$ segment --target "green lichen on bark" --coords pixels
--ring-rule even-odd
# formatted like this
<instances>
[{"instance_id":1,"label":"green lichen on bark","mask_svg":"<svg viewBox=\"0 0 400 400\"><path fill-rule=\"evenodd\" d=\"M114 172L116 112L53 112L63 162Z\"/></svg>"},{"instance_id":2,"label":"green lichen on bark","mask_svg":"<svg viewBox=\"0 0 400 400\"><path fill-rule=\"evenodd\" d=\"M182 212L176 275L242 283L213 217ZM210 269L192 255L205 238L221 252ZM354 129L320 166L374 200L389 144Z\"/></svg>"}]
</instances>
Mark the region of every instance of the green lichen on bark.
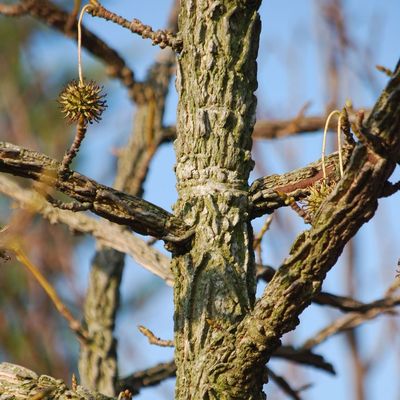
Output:
<instances>
[{"instance_id":1,"label":"green lichen on bark","mask_svg":"<svg viewBox=\"0 0 400 400\"><path fill-rule=\"evenodd\" d=\"M251 134L255 119L256 62L260 25L258 13L259 1L182 1L179 20L184 49L178 58L177 85L179 96L176 148L177 161L176 172L179 198L175 206L175 214L196 230L190 251L183 255L174 255L172 266L175 277L175 332L177 375L176 399L246 399L259 398L262 382L252 387L238 386L232 377L232 371L237 366L228 360L234 355L234 328L253 307L255 296L255 269L252 249L252 232L249 222L248 178L253 165L251 157Z\"/></svg>"}]
</instances>

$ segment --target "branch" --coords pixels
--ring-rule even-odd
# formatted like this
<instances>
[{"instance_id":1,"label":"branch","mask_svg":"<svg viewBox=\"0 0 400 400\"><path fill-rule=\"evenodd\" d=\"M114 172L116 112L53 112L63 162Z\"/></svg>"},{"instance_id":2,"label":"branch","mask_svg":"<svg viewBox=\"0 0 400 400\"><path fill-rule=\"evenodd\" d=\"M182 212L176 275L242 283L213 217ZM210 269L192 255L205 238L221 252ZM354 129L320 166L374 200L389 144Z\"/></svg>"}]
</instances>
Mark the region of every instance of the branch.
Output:
<instances>
[{"instance_id":1,"label":"branch","mask_svg":"<svg viewBox=\"0 0 400 400\"><path fill-rule=\"evenodd\" d=\"M174 361L158 364L157 366L138 372L121 379L118 384L118 391L122 391L126 389L130 390L134 394L138 394L141 389L147 387L156 385L168 378L175 377L176 371L176 366ZM322 356L317 355L308 350L300 349L295 349L289 346L284 346L275 352L273 356L277 358L283 358L304 365L312 366L330 373L335 374L334 370L332 365L324 360Z\"/></svg>"},{"instance_id":2,"label":"branch","mask_svg":"<svg viewBox=\"0 0 400 400\"><path fill-rule=\"evenodd\" d=\"M168 242L183 244L187 242L192 235L192 231L180 220L160 207L139 198L131 196L98 183L76 172L71 172L67 178L59 179L58 174L60 163L40 153L27 150L6 142L0 142L0 172L4 172L18 176L33 179L59 191L82 203L86 203L91 211L98 215L118 224L126 226L138 233L153 236Z\"/></svg>"},{"instance_id":3,"label":"branch","mask_svg":"<svg viewBox=\"0 0 400 400\"><path fill-rule=\"evenodd\" d=\"M98 242L101 246L110 247L121 252L129 255L139 264L165 281L168 285L172 286L173 282L173 278L169 268L170 259L151 247L144 241L123 228L108 221L95 219L83 213L75 213L71 211L58 209L52 206L33 190L25 189L5 176L0 175L0 192L9 197L17 201L21 207L42 215L52 223L62 223L66 225L73 231L92 235Z\"/></svg>"},{"instance_id":4,"label":"branch","mask_svg":"<svg viewBox=\"0 0 400 400\"><path fill-rule=\"evenodd\" d=\"M271 357L280 358L297 363L307 366L311 366L329 373L334 375L336 374L333 365L325 360L323 356L313 353L310 349L304 348L297 349L291 346L281 346L273 353Z\"/></svg>"},{"instance_id":5,"label":"branch","mask_svg":"<svg viewBox=\"0 0 400 400\"><path fill-rule=\"evenodd\" d=\"M345 312L352 312L357 311L362 312L368 305L348 297L340 296L332 294L325 292L319 292L313 299L313 303L321 305L327 305Z\"/></svg>"},{"instance_id":6,"label":"branch","mask_svg":"<svg viewBox=\"0 0 400 400\"><path fill-rule=\"evenodd\" d=\"M301 398L299 395L298 391L297 391L291 387L287 381L282 376L275 374L269 367L265 367L268 375L283 392L288 395L289 398L295 400L301 400Z\"/></svg>"},{"instance_id":7,"label":"branch","mask_svg":"<svg viewBox=\"0 0 400 400\"><path fill-rule=\"evenodd\" d=\"M5 176L0 176L0 193L16 200L21 207L40 214L52 223L61 223L66 225L73 231L91 235L98 241L99 245L112 248L128 255L137 263L165 281L169 286L173 286L173 276L169 267L170 259L150 246L146 242L120 227L107 221L94 219L84 214L55 208L33 190L23 188ZM322 305L328 305L343 311L360 311L368 309L369 305L347 297L334 295L326 292L321 292L314 297L313 302ZM276 271L273 267L258 265L257 277L267 282L271 280Z\"/></svg>"},{"instance_id":8,"label":"branch","mask_svg":"<svg viewBox=\"0 0 400 400\"><path fill-rule=\"evenodd\" d=\"M323 130L326 122L327 115L321 116L305 116L301 114L294 118L283 120L278 119L274 120L261 120L256 123L253 134L253 138L262 139L271 139L282 138L295 135L319 131L319 130ZM331 119L331 126L337 126L337 116ZM354 116L357 112L356 110L350 119L351 121L354 120ZM369 114L370 110L366 110L364 114Z\"/></svg>"},{"instance_id":9,"label":"branch","mask_svg":"<svg viewBox=\"0 0 400 400\"><path fill-rule=\"evenodd\" d=\"M119 391L122 391L127 389L134 394L138 394L141 389L147 387L154 386L158 384L167 378L174 377L176 372L176 366L174 361L170 361L172 362L158 364L157 366L147 369L143 371L140 371L121 379L118 383Z\"/></svg>"},{"instance_id":10,"label":"branch","mask_svg":"<svg viewBox=\"0 0 400 400\"><path fill-rule=\"evenodd\" d=\"M135 81L134 74L132 70L127 66L124 60L115 50L110 47L103 41L86 28L82 27L82 46L107 65L107 73L113 77L117 77L128 90L130 97L136 101L140 102L143 95L143 87ZM38 20L68 36L73 34L74 38L77 36L77 24L75 20L71 28L70 24L70 15L56 6L56 5L47 0L22 0L22 6L27 7L27 13Z\"/></svg>"},{"instance_id":11,"label":"branch","mask_svg":"<svg viewBox=\"0 0 400 400\"><path fill-rule=\"evenodd\" d=\"M108 247L129 255L137 263L165 281L169 286L173 286L173 276L169 267L170 259L149 245L141 239L133 235L128 231L116 225L105 220L96 220L84 214L55 208L33 190L23 188L5 176L0 176L0 193L16 200L21 207L40 214L52 223L62 223L69 227L72 231L92 235L101 246ZM314 303L333 307L346 312L365 311L372 306L347 297L340 296L325 292L321 292L312 299ZM272 267L258 265L257 277L268 283L277 271Z\"/></svg>"},{"instance_id":12,"label":"branch","mask_svg":"<svg viewBox=\"0 0 400 400\"><path fill-rule=\"evenodd\" d=\"M321 160L309 164L305 167L280 175L275 174L257 179L252 184L249 190L249 195L253 204L252 211L252 219L265 214L270 214L276 209L287 205L285 201L280 193L283 193L289 197L293 197L297 201L305 199L310 193L310 187L323 180L323 174L321 164ZM338 166L338 153L334 152L325 159L327 178L332 181L337 182L339 177ZM344 160L345 164L348 162L350 154L349 148L344 148Z\"/></svg>"},{"instance_id":13,"label":"branch","mask_svg":"<svg viewBox=\"0 0 400 400\"><path fill-rule=\"evenodd\" d=\"M312 132L316 132L324 129L327 116L307 116L301 115L296 117L287 119L271 119L258 120L255 125L252 135L253 139L272 139L283 138ZM176 126L169 126L164 128L164 141L173 141L176 137ZM330 126L335 126L337 123L337 116L334 116L331 120ZM350 120L352 123L355 119L355 115L360 111L354 111L350 116ZM364 111L367 116L370 112L370 110Z\"/></svg>"},{"instance_id":14,"label":"branch","mask_svg":"<svg viewBox=\"0 0 400 400\"><path fill-rule=\"evenodd\" d=\"M301 348L307 350L312 348L318 345L330 337L341 332L352 329L367 321L377 317L380 315L393 311L393 307L400 305L400 296L395 297L389 297L368 304L364 304L361 312L349 314L338 319L328 326L319 332L313 337L305 342Z\"/></svg>"},{"instance_id":15,"label":"branch","mask_svg":"<svg viewBox=\"0 0 400 400\"><path fill-rule=\"evenodd\" d=\"M340 296L325 292L320 292L315 295L312 300L313 303L321 305L327 305L345 312L360 311L364 311L368 309L368 305L348 297ZM277 271L272 266L257 265L257 279L261 279L266 282L270 282Z\"/></svg>"},{"instance_id":16,"label":"branch","mask_svg":"<svg viewBox=\"0 0 400 400\"><path fill-rule=\"evenodd\" d=\"M151 39L153 45L159 45L162 49L166 47L170 47L175 51L180 52L182 49L182 40L171 32L166 30L160 30L154 31L150 26L143 24L140 20L136 19L129 21L122 17L106 9L96 0L91 0L90 3L93 7L88 10L88 13L95 17L103 18L129 30L133 33L140 35L144 39Z\"/></svg>"},{"instance_id":17,"label":"branch","mask_svg":"<svg viewBox=\"0 0 400 400\"><path fill-rule=\"evenodd\" d=\"M167 340L156 337L154 333L149 329L139 324L138 328L141 333L148 338L149 343L152 344L162 347L174 347L174 341L172 340Z\"/></svg>"},{"instance_id":18,"label":"branch","mask_svg":"<svg viewBox=\"0 0 400 400\"><path fill-rule=\"evenodd\" d=\"M7 238L4 243L0 243L0 245L14 252L18 261L30 272L48 296L61 316L67 321L70 328L76 335L81 344L88 344L88 334L79 321L75 319L71 312L61 299L52 285L40 271L36 265L32 263L18 242L15 238Z\"/></svg>"},{"instance_id":19,"label":"branch","mask_svg":"<svg viewBox=\"0 0 400 400\"><path fill-rule=\"evenodd\" d=\"M80 400L109 400L114 399L96 392L88 390L79 385L73 389L69 389L64 382L46 375L39 376L34 372L26 368L12 364L4 362L0 364L0 397L6 399L38 399L51 398L61 400L69 400L73 399Z\"/></svg>"},{"instance_id":20,"label":"branch","mask_svg":"<svg viewBox=\"0 0 400 400\"><path fill-rule=\"evenodd\" d=\"M388 197L400 190L400 181L396 182L397 183L386 182L382 195L382 197Z\"/></svg>"},{"instance_id":21,"label":"branch","mask_svg":"<svg viewBox=\"0 0 400 400\"><path fill-rule=\"evenodd\" d=\"M318 292L327 273L336 262L345 245L364 223L371 219L377 207L377 201L383 190L385 183L395 169L397 157L400 151L400 115L396 112L400 103L400 69L398 69L379 99L362 129L365 144L358 143L346 167L344 175L333 191L320 206L315 215L312 228L300 234L293 245L288 257L272 279L251 314L247 315L238 326L235 349L244 363L252 368L262 367L280 343L280 339L283 334L295 328L299 322L298 316L307 307Z\"/></svg>"}]
</instances>

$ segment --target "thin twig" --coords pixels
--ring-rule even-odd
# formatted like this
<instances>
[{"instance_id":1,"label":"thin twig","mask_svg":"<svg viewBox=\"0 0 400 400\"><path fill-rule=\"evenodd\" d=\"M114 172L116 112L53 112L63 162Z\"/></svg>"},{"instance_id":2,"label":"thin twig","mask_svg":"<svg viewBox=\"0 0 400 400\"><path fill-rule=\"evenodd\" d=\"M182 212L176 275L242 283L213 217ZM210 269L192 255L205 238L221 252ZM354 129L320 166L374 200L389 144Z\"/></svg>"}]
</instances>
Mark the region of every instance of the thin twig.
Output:
<instances>
[{"instance_id":1,"label":"thin twig","mask_svg":"<svg viewBox=\"0 0 400 400\"><path fill-rule=\"evenodd\" d=\"M397 183L392 183L388 181L385 184L384 189L383 187L382 197L388 197L400 190L400 181L396 182Z\"/></svg>"},{"instance_id":2,"label":"thin twig","mask_svg":"<svg viewBox=\"0 0 400 400\"><path fill-rule=\"evenodd\" d=\"M5 244L8 248L14 252L18 261L22 263L31 273L49 297L58 311L68 322L69 326L83 343L88 342L88 334L82 327L79 321L75 319L70 311L64 304L51 284L38 269L29 259L19 243L15 240L12 240Z\"/></svg>"},{"instance_id":3,"label":"thin twig","mask_svg":"<svg viewBox=\"0 0 400 400\"><path fill-rule=\"evenodd\" d=\"M269 229L272 222L273 215L267 217L262 227L259 232L255 237L253 243L253 249L257 249L257 247L259 247L263 238L265 234Z\"/></svg>"},{"instance_id":4,"label":"thin twig","mask_svg":"<svg viewBox=\"0 0 400 400\"><path fill-rule=\"evenodd\" d=\"M284 138L291 136L302 135L314 132L320 132L324 127L326 120L326 116L319 116L304 116L300 117L298 116L287 119L276 119L260 120L256 122L252 136L255 139L268 139L268 140ZM164 141L171 141L175 139L176 135L176 126L166 126L164 129ZM353 122L356 114L356 112L350 116L351 123ZM337 119L334 115L333 122L337 121ZM365 112L369 114L369 109Z\"/></svg>"},{"instance_id":5,"label":"thin twig","mask_svg":"<svg viewBox=\"0 0 400 400\"><path fill-rule=\"evenodd\" d=\"M126 377L121 379L118 383L119 390L123 390L128 389L134 394L138 394L141 389L147 387L153 386L158 384L167 378L174 377L176 372L176 366L174 361L167 363L162 363L148 369L141 371L136 372Z\"/></svg>"},{"instance_id":6,"label":"thin twig","mask_svg":"<svg viewBox=\"0 0 400 400\"><path fill-rule=\"evenodd\" d=\"M152 40L153 45L159 45L161 48L170 47L175 51L180 52L182 49L182 40L174 35L173 33L165 30L160 30L154 31L150 26L143 24L140 20L136 19L130 21L106 9L96 0L91 0L89 5L93 6L87 11L93 16L102 18L106 20L111 21L139 35L143 38Z\"/></svg>"},{"instance_id":7,"label":"thin twig","mask_svg":"<svg viewBox=\"0 0 400 400\"><path fill-rule=\"evenodd\" d=\"M172 340L166 340L156 337L152 331L145 327L139 324L138 328L141 333L148 338L150 344L153 344L162 347L174 347L174 341Z\"/></svg>"},{"instance_id":8,"label":"thin twig","mask_svg":"<svg viewBox=\"0 0 400 400\"><path fill-rule=\"evenodd\" d=\"M265 234L269 229L272 222L272 215L271 215L266 218L266 219L261 229L257 235L255 237L253 241L253 249L258 255L258 263L262 265L262 256L261 243L263 238Z\"/></svg>"},{"instance_id":9,"label":"thin twig","mask_svg":"<svg viewBox=\"0 0 400 400\"><path fill-rule=\"evenodd\" d=\"M274 381L281 390L289 396L289 398L296 400L301 400L301 398L296 390L292 388L289 384L283 377L276 374L268 367L266 367L268 376L270 377L272 381Z\"/></svg>"},{"instance_id":10,"label":"thin twig","mask_svg":"<svg viewBox=\"0 0 400 400\"><path fill-rule=\"evenodd\" d=\"M316 295L312 300L312 302L319 305L328 306L332 307L344 312L356 312L363 313L368 312L371 308L375 307L390 296L397 288L397 286L400 286L400 279L398 279L398 282L395 281L390 293L386 293L385 299L375 302L367 304L358 301L350 297L340 296L325 292L321 292ZM276 271L273 267L264 265L257 264L257 278L269 282L271 281Z\"/></svg>"},{"instance_id":11,"label":"thin twig","mask_svg":"<svg viewBox=\"0 0 400 400\"><path fill-rule=\"evenodd\" d=\"M72 33L72 29L78 15L81 4L81 0L74 0L74 5L73 9L70 14L66 23L65 27L65 31L67 35L71 33Z\"/></svg>"},{"instance_id":12,"label":"thin twig","mask_svg":"<svg viewBox=\"0 0 400 400\"><path fill-rule=\"evenodd\" d=\"M325 360L321 355L312 352L311 350L297 349L291 346L280 346L272 355L273 358L279 358L283 359L303 365L311 366L315 368L319 369L334 375L336 374L333 365Z\"/></svg>"},{"instance_id":13,"label":"thin twig","mask_svg":"<svg viewBox=\"0 0 400 400\"><path fill-rule=\"evenodd\" d=\"M392 77L393 75L393 71L390 69L384 66L380 65L376 65L375 67L378 71L382 72L388 76L388 77Z\"/></svg>"},{"instance_id":14,"label":"thin twig","mask_svg":"<svg viewBox=\"0 0 400 400\"><path fill-rule=\"evenodd\" d=\"M382 314L390 312L393 312L393 307L400 305L400 296L387 298L365 305L365 312L352 313L338 319L319 332L313 337L308 340L302 345L301 349L310 349L318 345L332 336L339 333L356 327L369 320L373 319Z\"/></svg>"}]
</instances>

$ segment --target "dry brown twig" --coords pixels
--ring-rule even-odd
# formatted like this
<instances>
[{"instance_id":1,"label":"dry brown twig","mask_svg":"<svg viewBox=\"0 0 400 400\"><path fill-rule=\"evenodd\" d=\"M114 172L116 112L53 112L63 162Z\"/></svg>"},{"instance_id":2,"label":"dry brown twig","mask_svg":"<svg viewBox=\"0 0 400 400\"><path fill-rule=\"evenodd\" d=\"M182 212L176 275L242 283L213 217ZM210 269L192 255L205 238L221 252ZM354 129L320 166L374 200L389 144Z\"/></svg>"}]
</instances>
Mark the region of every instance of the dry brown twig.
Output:
<instances>
[{"instance_id":1,"label":"dry brown twig","mask_svg":"<svg viewBox=\"0 0 400 400\"><path fill-rule=\"evenodd\" d=\"M72 33L72 29L78 15L81 4L81 0L74 0L74 5L73 10L72 10L66 23L65 30L67 35L71 34Z\"/></svg>"},{"instance_id":2,"label":"dry brown twig","mask_svg":"<svg viewBox=\"0 0 400 400\"><path fill-rule=\"evenodd\" d=\"M382 72L389 77L392 77L393 75L393 71L390 69L384 66L380 65L376 65L376 69L381 72Z\"/></svg>"},{"instance_id":3,"label":"dry brown twig","mask_svg":"<svg viewBox=\"0 0 400 400\"><path fill-rule=\"evenodd\" d=\"M253 248L255 252L256 250L258 257L258 263L262 265L262 258L261 243L263 238L265 234L269 229L272 222L272 220L273 216L271 215L266 218L266 219L262 227L259 232L255 237L253 241Z\"/></svg>"},{"instance_id":4,"label":"dry brown twig","mask_svg":"<svg viewBox=\"0 0 400 400\"><path fill-rule=\"evenodd\" d=\"M324 328L311 338L304 343L301 347L303 349L310 349L318 345L330 337L339 333L356 327L369 320L373 319L382 314L387 313L392 313L394 307L400 305L400 296L389 297L364 305L364 310L360 312L348 314L338 319L331 324Z\"/></svg>"},{"instance_id":5,"label":"dry brown twig","mask_svg":"<svg viewBox=\"0 0 400 400\"><path fill-rule=\"evenodd\" d=\"M178 52L182 50L182 40L171 32L166 30L160 30L154 31L150 26L143 24L140 20L136 19L130 21L106 9L96 0L91 0L90 3L92 7L88 9L88 13L95 17L103 18L108 21L111 21L118 25L127 29L145 39L150 39L154 45L158 45L162 48L169 47Z\"/></svg>"},{"instance_id":6,"label":"dry brown twig","mask_svg":"<svg viewBox=\"0 0 400 400\"><path fill-rule=\"evenodd\" d=\"M254 128L253 135L253 139L275 139L321 131L324 127L326 120L326 115L307 116L300 114L290 119L262 119L257 121ZM164 141L171 141L175 139L176 135L176 130L175 126L169 126L164 128ZM355 111L349 116L350 122L355 120L357 111ZM331 121L331 126L337 123L337 115ZM365 113L369 114L370 110L366 110Z\"/></svg>"},{"instance_id":7,"label":"dry brown twig","mask_svg":"<svg viewBox=\"0 0 400 400\"><path fill-rule=\"evenodd\" d=\"M38 267L31 261L23 249L21 243L15 237L6 234L4 238L4 235L0 244L1 247L11 251L15 254L17 260L26 267L49 297L62 317L66 319L70 328L77 336L81 343L85 344L88 340L88 334L83 328L78 320L74 318L68 307L64 304L51 284L40 271ZM1 233L5 233L3 229Z\"/></svg>"},{"instance_id":8,"label":"dry brown twig","mask_svg":"<svg viewBox=\"0 0 400 400\"><path fill-rule=\"evenodd\" d=\"M139 324L138 328L141 333L148 338L150 344L153 344L162 347L174 347L174 341L172 340L165 340L158 337L154 335L154 333L149 329Z\"/></svg>"},{"instance_id":9,"label":"dry brown twig","mask_svg":"<svg viewBox=\"0 0 400 400\"><path fill-rule=\"evenodd\" d=\"M281 376L276 374L271 368L267 367L266 366L267 373L268 375L284 393L288 395L290 399L297 400L301 400L301 398L299 394L299 390L297 390L293 389L287 381L286 379Z\"/></svg>"},{"instance_id":10,"label":"dry brown twig","mask_svg":"<svg viewBox=\"0 0 400 400\"><path fill-rule=\"evenodd\" d=\"M158 384L164 380L168 378L174 377L176 372L176 366L174 361L166 363L161 363L155 366L142 371L138 371L126 377L119 380L118 384L119 390L123 390L128 389L134 394L138 394L141 389L147 387L153 386Z\"/></svg>"}]
</instances>

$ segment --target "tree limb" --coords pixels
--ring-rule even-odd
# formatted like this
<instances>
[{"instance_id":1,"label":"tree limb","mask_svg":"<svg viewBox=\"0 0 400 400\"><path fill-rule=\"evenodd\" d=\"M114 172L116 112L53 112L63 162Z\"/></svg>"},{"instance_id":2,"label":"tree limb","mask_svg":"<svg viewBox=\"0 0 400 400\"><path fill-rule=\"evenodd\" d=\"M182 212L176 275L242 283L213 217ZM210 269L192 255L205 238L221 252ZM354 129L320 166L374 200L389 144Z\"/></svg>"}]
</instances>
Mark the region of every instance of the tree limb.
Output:
<instances>
[{"instance_id":1,"label":"tree limb","mask_svg":"<svg viewBox=\"0 0 400 400\"><path fill-rule=\"evenodd\" d=\"M319 292L326 274L335 263L349 239L357 232L359 228L373 216L377 206L377 200L383 191L384 185L396 166L395 156L400 150L400 116L397 111L400 103L400 70L398 69L380 97L363 127L366 143L372 143L368 148L364 144L358 143L346 167L344 176L334 190L322 204L316 214L312 228L299 235L291 249L289 256L270 282L251 314L247 315L239 325L236 337L235 349L248 366L254 369L256 365L262 366L279 345L281 336L294 328L299 323L298 316L310 303L315 295ZM389 152L385 157L383 153L386 148ZM246 367L242 374L246 377Z\"/></svg>"},{"instance_id":2,"label":"tree limb","mask_svg":"<svg viewBox=\"0 0 400 400\"><path fill-rule=\"evenodd\" d=\"M5 176L0 176L0 192L12 199L16 200L21 207L40 214L51 223L62 223L69 227L72 231L92 235L101 246L109 247L128 255L140 265L165 281L169 286L173 286L173 276L169 267L170 259L140 239L121 227L105 220L97 220L85 214L55 208L33 190L24 188ZM346 312L360 312L369 310L369 308L374 307L374 303L365 304L354 299L325 292L320 292L311 300L316 304L330 306ZM257 277L267 282L271 280L276 271L273 267L258 265Z\"/></svg>"},{"instance_id":3,"label":"tree limb","mask_svg":"<svg viewBox=\"0 0 400 400\"><path fill-rule=\"evenodd\" d=\"M249 193L252 203L252 217L255 218L265 214L270 214L276 209L287 205L284 199L279 193L283 193L288 196L292 197L297 201L304 200L310 193L310 187L323 180L323 176L321 164L321 159L302 168L280 175L275 174L260 178L254 181L250 188ZM326 170L328 179L335 182L339 181L338 153L334 152L325 159ZM350 156L350 151L345 149L344 154L346 164Z\"/></svg>"},{"instance_id":4,"label":"tree limb","mask_svg":"<svg viewBox=\"0 0 400 400\"><path fill-rule=\"evenodd\" d=\"M369 305L358 301L349 297L335 295L330 293L325 292L321 292L316 294L312 300L312 302L319 305L330 306L344 312L365 311L371 307ZM277 270L270 266L257 265L257 278L265 281L266 282L270 282L275 274Z\"/></svg>"},{"instance_id":5,"label":"tree limb","mask_svg":"<svg viewBox=\"0 0 400 400\"><path fill-rule=\"evenodd\" d=\"M63 210L53 207L34 191L29 189L25 189L5 176L0 175L0 192L18 202L20 206L33 212L39 213L52 223L62 223L69 227L72 231L91 235L98 241L99 245L112 248L130 256L139 264L165 281L168 285L172 286L173 282L172 274L169 269L170 259L152 247L148 246L146 242L135 236L129 231L121 227L106 220L94 219L83 213L77 213L67 210Z\"/></svg>"},{"instance_id":6,"label":"tree limb","mask_svg":"<svg viewBox=\"0 0 400 400\"><path fill-rule=\"evenodd\" d=\"M64 382L46 375L39 376L34 372L26 368L12 364L4 362L0 364L0 397L6 399L42 399L49 398L57 400L108 400L115 399L86 389L78 385L74 390L68 388Z\"/></svg>"},{"instance_id":7,"label":"tree limb","mask_svg":"<svg viewBox=\"0 0 400 400\"><path fill-rule=\"evenodd\" d=\"M159 207L151 203L100 184L76 172L71 172L66 179L61 179L58 175L60 165L57 161L37 152L27 150L6 142L0 142L0 171L38 181L67 195L82 203L90 204L89 209L96 214L118 224L126 226L138 233L153 236L168 242L183 244L190 239L192 232L181 220Z\"/></svg>"},{"instance_id":8,"label":"tree limb","mask_svg":"<svg viewBox=\"0 0 400 400\"><path fill-rule=\"evenodd\" d=\"M291 346L281 346L273 353L271 357L280 358L300 364L313 367L322 370L331 374L335 375L335 371L333 365L325 360L321 355L314 353L309 349L303 348L297 349Z\"/></svg>"}]
</instances>

